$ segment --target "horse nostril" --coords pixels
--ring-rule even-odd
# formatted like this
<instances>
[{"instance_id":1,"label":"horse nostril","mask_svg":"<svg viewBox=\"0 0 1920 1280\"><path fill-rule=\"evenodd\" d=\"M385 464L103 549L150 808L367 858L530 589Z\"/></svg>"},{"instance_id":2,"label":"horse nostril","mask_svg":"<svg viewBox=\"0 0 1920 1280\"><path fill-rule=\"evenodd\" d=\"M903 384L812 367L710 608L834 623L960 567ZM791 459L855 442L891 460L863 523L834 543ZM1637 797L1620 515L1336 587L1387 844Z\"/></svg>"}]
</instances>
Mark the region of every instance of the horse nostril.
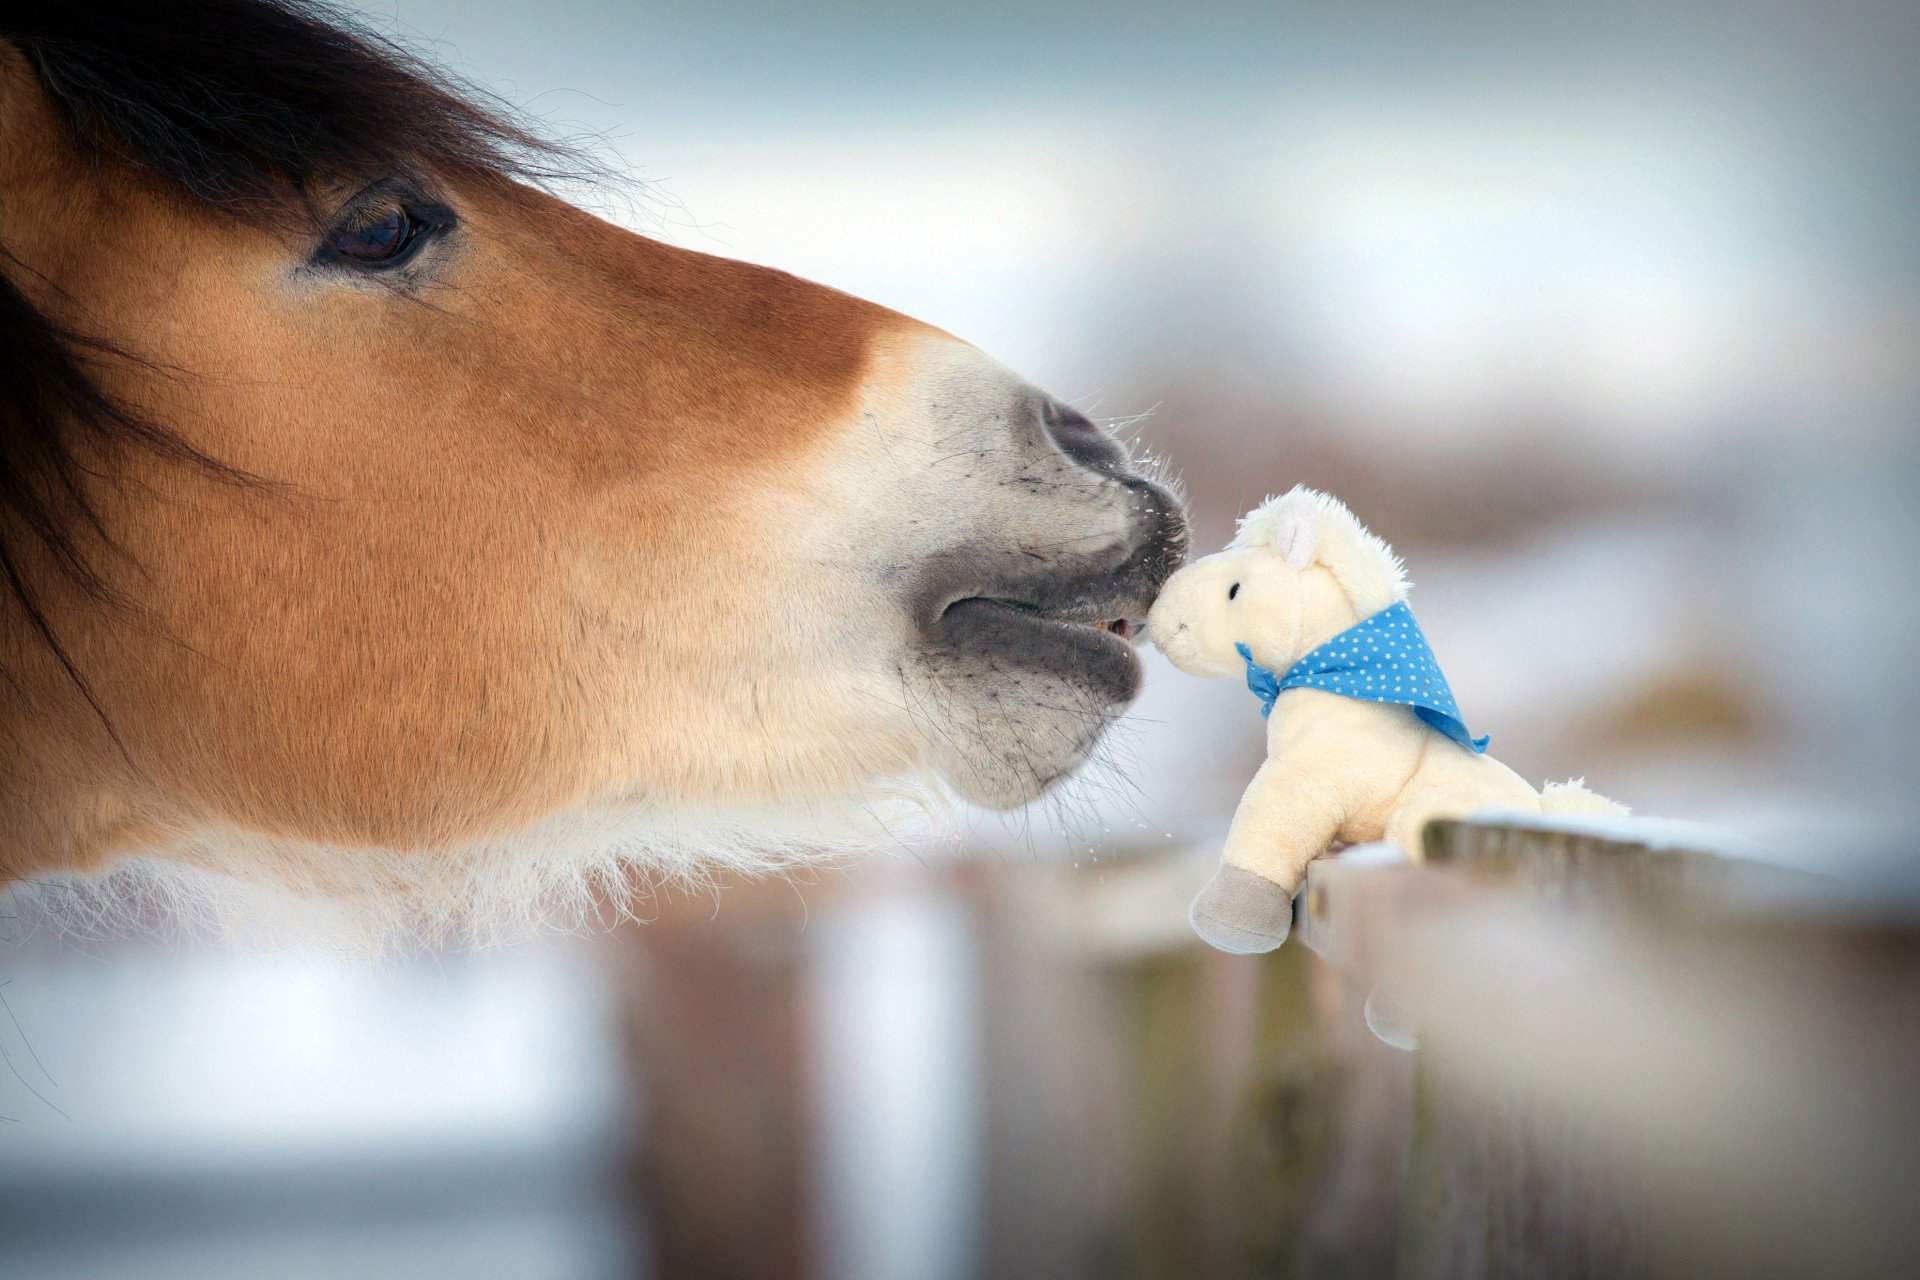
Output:
<instances>
[{"instance_id":1,"label":"horse nostril","mask_svg":"<svg viewBox=\"0 0 1920 1280\"><path fill-rule=\"evenodd\" d=\"M1078 410L1047 397L1041 397L1039 404L1039 416L1049 438L1065 454L1084 465L1114 467L1124 464L1125 452L1102 427Z\"/></svg>"},{"instance_id":2,"label":"horse nostril","mask_svg":"<svg viewBox=\"0 0 1920 1280\"><path fill-rule=\"evenodd\" d=\"M1069 435L1095 436L1104 434L1101 428L1083 413L1067 405L1049 399L1043 402L1042 418L1050 433L1058 437Z\"/></svg>"}]
</instances>

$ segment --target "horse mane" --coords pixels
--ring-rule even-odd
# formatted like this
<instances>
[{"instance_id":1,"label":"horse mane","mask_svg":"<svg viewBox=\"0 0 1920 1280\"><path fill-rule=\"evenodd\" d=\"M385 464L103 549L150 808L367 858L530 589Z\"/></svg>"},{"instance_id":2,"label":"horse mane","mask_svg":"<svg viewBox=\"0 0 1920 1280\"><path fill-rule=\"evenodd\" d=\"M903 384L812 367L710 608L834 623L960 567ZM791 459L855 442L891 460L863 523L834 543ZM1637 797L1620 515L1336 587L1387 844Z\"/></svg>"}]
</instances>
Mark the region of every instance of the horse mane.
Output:
<instances>
[{"instance_id":1,"label":"horse mane","mask_svg":"<svg viewBox=\"0 0 1920 1280\"><path fill-rule=\"evenodd\" d=\"M66 0L0 5L0 40L23 54L86 159L97 169L112 165L143 171L192 201L244 222L318 222L313 196L335 185L397 174L499 175L540 183L598 176L577 148L547 138L500 98L454 78L319 0ZM21 287L30 272L10 251L0 228L0 604L51 652L96 711L101 710L51 625L38 564L98 604L119 603L94 562L107 540L85 485L115 448L138 448L240 483L253 481L102 388L95 374L106 362L144 363L136 350L89 335L73 318L51 314ZM35 276L38 297L61 302L57 283Z\"/></svg>"}]
</instances>

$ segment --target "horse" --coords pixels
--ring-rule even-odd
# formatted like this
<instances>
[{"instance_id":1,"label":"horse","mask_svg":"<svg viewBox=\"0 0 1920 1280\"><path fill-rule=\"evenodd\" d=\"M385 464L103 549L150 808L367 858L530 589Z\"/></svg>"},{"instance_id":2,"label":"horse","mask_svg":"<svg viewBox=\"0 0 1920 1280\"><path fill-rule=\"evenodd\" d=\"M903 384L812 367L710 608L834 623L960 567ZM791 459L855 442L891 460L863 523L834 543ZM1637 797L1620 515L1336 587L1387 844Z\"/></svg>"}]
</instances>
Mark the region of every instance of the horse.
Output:
<instances>
[{"instance_id":1,"label":"horse","mask_svg":"<svg viewBox=\"0 0 1920 1280\"><path fill-rule=\"evenodd\" d=\"M865 821L889 796L936 793L1003 810L1034 802L1083 764L1139 689L1138 623L1187 550L1179 495L1103 427L936 327L780 271L689 251L610 224L555 194L579 156L494 98L311 0L78 0L0 5L0 576L0 875L11 881L112 885L122 875L206 877L429 924L527 903L559 887L726 864L752 872L873 834Z\"/></svg>"}]
</instances>

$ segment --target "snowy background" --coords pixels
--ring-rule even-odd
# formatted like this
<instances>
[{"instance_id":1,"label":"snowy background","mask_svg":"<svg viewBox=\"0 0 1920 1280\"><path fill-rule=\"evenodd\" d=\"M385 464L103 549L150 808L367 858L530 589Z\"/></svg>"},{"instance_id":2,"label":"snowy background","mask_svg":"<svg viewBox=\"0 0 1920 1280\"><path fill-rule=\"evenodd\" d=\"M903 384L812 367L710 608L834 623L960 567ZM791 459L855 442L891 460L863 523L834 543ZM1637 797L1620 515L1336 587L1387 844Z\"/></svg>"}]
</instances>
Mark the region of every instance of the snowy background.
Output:
<instances>
[{"instance_id":1,"label":"snowy background","mask_svg":"<svg viewBox=\"0 0 1920 1280\"><path fill-rule=\"evenodd\" d=\"M647 186L611 214L671 242L781 266L941 325L1096 416L1123 419L1186 477L1204 551L1262 496L1302 481L1342 495L1409 560L1418 610L1472 726L1528 778L1577 776L1647 813L1709 822L1884 893L1909 893L1920 767L1920 607L1909 562L1920 544L1919 10L1894 4L1606 5L968 5L964 7L372 0L373 19L567 130L601 134ZM897 1279L975 1274L996 1131L980 1048L1027 996L986 984L981 900L1005 901L1103 881L1109 867L1206 856L1262 750L1259 719L1232 682L1194 683L1153 660L1150 689L1114 753L1136 788L1098 775L1057 803L1013 819L974 814L958 837L795 890L744 891L663 915L649 939L596 939L381 965L22 935L0 952L0 1242L9 1276L251 1276L270 1250L280 1275L644 1275L663 1195L647 1175L656 1080L703 1069L686 1044L786 1045L785 1074L740 1088L794 1094L766 1143L801 1156L767 1207L769 1273ZM738 1005L681 998L738 979L753 997Z\"/></svg>"}]
</instances>

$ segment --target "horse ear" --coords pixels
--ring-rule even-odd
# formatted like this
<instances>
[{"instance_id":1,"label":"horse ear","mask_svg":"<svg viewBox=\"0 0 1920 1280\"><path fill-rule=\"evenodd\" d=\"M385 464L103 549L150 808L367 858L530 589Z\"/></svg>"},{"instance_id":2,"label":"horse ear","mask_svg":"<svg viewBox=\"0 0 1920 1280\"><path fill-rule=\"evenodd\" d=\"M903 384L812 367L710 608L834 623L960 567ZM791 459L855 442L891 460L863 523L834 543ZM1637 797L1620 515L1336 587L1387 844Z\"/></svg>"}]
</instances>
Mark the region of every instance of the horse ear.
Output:
<instances>
[{"instance_id":1,"label":"horse ear","mask_svg":"<svg viewBox=\"0 0 1920 1280\"><path fill-rule=\"evenodd\" d=\"M1295 510L1284 515L1274 529L1272 543L1290 567L1297 571L1304 570L1313 562L1317 539L1317 523L1311 510Z\"/></svg>"}]
</instances>

